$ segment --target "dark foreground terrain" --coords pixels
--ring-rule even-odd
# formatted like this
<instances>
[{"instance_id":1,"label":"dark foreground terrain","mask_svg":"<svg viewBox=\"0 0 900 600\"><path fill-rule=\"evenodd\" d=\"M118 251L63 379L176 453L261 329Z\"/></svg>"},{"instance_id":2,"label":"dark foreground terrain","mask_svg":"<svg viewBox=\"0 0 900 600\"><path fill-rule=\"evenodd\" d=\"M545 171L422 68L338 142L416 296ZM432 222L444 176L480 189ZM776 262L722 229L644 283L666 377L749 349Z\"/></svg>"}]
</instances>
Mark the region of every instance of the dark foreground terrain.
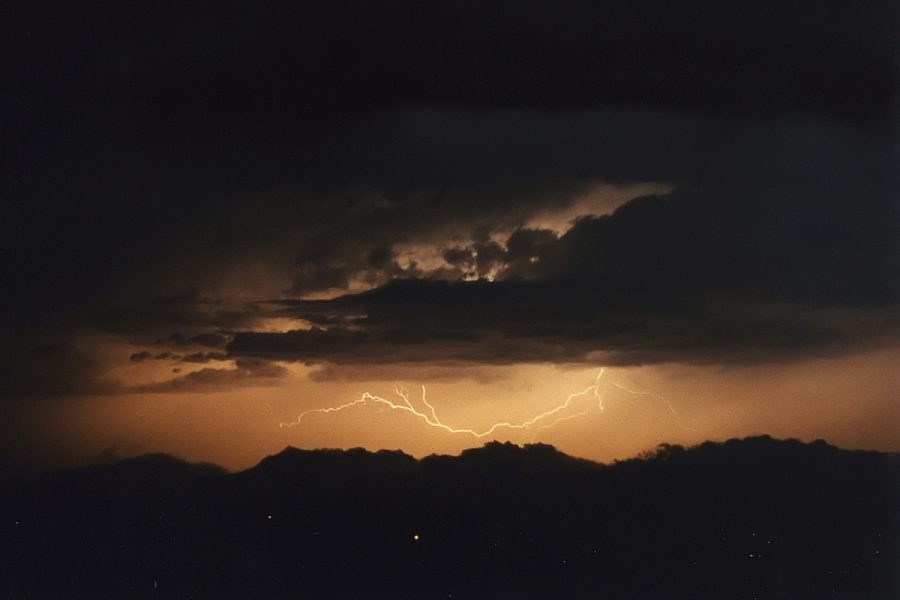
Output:
<instances>
[{"instance_id":1,"label":"dark foreground terrain","mask_svg":"<svg viewBox=\"0 0 900 600\"><path fill-rule=\"evenodd\" d=\"M898 599L898 461L896 455L841 451L822 442L805 444L762 437L689 448L661 446L654 455L606 466L570 458L545 445L490 444L457 457L435 456L418 461L400 452L304 451L289 448L245 472L230 474L213 467L187 464L165 455L151 455L107 465L7 480L0 495L0 595L5 598L650 598L809 598Z\"/></svg>"}]
</instances>

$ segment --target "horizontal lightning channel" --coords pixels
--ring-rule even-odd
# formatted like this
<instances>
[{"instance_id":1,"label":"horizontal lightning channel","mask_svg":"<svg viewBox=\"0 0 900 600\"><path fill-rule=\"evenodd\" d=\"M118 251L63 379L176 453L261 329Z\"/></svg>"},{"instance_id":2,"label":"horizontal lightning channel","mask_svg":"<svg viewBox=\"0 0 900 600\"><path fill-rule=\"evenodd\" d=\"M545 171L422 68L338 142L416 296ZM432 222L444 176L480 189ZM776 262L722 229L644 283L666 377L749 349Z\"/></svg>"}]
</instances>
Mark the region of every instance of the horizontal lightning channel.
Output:
<instances>
[{"instance_id":1,"label":"horizontal lightning channel","mask_svg":"<svg viewBox=\"0 0 900 600\"><path fill-rule=\"evenodd\" d=\"M496 423L481 431L470 428L459 428L451 426L441 421L434 406L427 400L425 385L422 386L421 402L428 410L420 410L414 405L406 388L395 386L394 392L400 400L394 401L365 391L357 400L337 406L307 410L299 415L295 420L278 424L282 428L290 428L301 424L306 417L313 415L323 415L342 411L371 403L385 406L390 409L407 413L420 420L429 426L454 434L463 434L478 438L487 437L499 430L523 430L538 426L538 431L546 430L564 422L587 415L589 408L574 414L562 414L578 399L591 395L596 399L598 410L604 410L604 399L606 392L601 389L601 379L605 379L605 367L601 368L593 384L582 391L570 394L563 403L522 422L514 423L506 421ZM642 395L654 397L663 401L682 427L681 419L670 402L659 394L635 390L618 383L606 379L613 386L632 395Z\"/></svg>"}]
</instances>

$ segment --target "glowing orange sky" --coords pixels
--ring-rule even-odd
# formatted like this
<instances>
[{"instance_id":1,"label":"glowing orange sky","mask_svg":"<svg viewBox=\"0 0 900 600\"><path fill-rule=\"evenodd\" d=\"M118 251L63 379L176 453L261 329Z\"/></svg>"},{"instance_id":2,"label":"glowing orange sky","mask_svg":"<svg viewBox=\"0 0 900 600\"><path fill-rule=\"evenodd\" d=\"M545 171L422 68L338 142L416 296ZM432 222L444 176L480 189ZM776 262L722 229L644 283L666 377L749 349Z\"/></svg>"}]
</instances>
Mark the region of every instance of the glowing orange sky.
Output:
<instances>
[{"instance_id":1,"label":"glowing orange sky","mask_svg":"<svg viewBox=\"0 0 900 600\"><path fill-rule=\"evenodd\" d=\"M568 409L555 416L572 417L546 429L556 418L522 430L500 429L484 439L440 430L409 414L373 403L330 414L310 414L294 427L281 429L279 422L292 420L304 411L335 406L356 400L366 391L396 400L390 380L310 381L307 367L290 366L290 375L272 386L160 393L130 393L83 397L62 403L37 401L19 420L26 435L7 441L44 464L77 464L96 459L104 451L117 456L153 451L169 452L194 461L214 462L235 469L245 468L289 445L303 448L334 447L398 448L417 456L433 453L455 453L491 439L550 443L571 454L603 461L626 458L665 442L685 444L765 433L778 437L819 438L846 447L900 451L900 434L893 425L900 419L900 375L890 367L900 361L900 352L893 349L843 358L813 360L790 365L714 368L671 365L608 370L603 379L662 396L633 395L602 383L606 395L602 412L591 395L575 398ZM550 365L520 365L516 366L459 368L431 381L416 378L398 382L411 389L411 400L418 404L419 384L427 385L428 398L444 424L483 431L498 421L521 423L562 404L570 393L582 391L592 385L600 367L561 368ZM409 369L411 374L428 375L421 366Z\"/></svg>"},{"instance_id":2,"label":"glowing orange sky","mask_svg":"<svg viewBox=\"0 0 900 600\"><path fill-rule=\"evenodd\" d=\"M8 125L0 220L0 469L77 464L143 452L164 452L241 469L286 446L398 448L414 454L453 453L491 439L548 442L571 454L606 461L635 455L664 442L687 444L753 434L825 440L844 447L899 450L900 299L898 292L896 53L881 7L823 8L812 22L804 11L706 11L701 21L677 7L636 19L624 3L540 4L472 19L465 10L411 11L409 23L387 13L323 9L300 18L293 10L216 12L205 31L156 13L24 10L2 100ZM372 400L339 412L311 413L293 428L278 427L305 413L354 403L366 393L395 400L394 384L407 387L415 403L423 385L440 421ZM606 409L567 398L590 387L606 366Z\"/></svg>"}]
</instances>

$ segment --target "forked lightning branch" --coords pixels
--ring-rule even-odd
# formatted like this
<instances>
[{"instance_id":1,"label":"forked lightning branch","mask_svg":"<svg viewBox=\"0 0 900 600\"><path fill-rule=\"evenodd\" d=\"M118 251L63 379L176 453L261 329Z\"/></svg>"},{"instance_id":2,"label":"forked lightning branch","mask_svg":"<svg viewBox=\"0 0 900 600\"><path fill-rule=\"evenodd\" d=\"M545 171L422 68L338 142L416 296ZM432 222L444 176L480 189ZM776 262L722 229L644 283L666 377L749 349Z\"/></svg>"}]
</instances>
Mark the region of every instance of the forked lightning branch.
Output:
<instances>
[{"instance_id":1,"label":"forked lightning branch","mask_svg":"<svg viewBox=\"0 0 900 600\"><path fill-rule=\"evenodd\" d=\"M605 368L601 368L592 385L579 392L572 393L561 403L528 419L519 422L505 421L496 422L481 430L468 427L461 427L448 424L441 419L435 406L427 399L425 386L421 386L421 397L413 401L408 390L399 386L394 387L395 400L365 392L357 399L342 405L306 410L291 421L278 423L281 428L290 428L299 426L312 417L328 415L372 405L377 405L406 414L427 426L453 434L467 435L476 438L486 438L504 431L530 430L533 434L553 427L563 422L587 416L592 410L603 411L610 386L634 396L646 396L661 402L676 420L679 426L689 430L670 401L657 393L636 390L607 378Z\"/></svg>"}]
</instances>

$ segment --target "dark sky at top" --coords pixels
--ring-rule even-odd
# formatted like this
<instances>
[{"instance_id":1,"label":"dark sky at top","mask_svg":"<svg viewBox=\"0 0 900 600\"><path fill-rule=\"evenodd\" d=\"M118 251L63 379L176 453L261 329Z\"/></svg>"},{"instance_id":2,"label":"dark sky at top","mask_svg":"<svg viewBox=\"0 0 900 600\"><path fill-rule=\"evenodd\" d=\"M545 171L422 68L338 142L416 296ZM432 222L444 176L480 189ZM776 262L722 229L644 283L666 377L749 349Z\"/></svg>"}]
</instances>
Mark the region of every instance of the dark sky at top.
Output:
<instances>
[{"instance_id":1,"label":"dark sky at top","mask_svg":"<svg viewBox=\"0 0 900 600\"><path fill-rule=\"evenodd\" d=\"M0 18L0 187L0 244L3 398L98 391L97 359L77 340L88 332L112 332L149 349L138 361L179 343L235 360L235 370L248 377L278 376L277 360L336 365L396 362L580 362L600 351L611 364L671 362L732 363L775 361L895 344L898 331L897 8L894 2L525 2L123 3L12 3ZM565 207L596 183L665 183L673 192L636 198L609 215L585 216L562 234L530 225L536 215ZM435 248L445 263L439 267L403 263L397 254L402 245ZM260 318L302 318L317 326L308 331L260 332ZM333 300L304 299L363 280L369 290ZM264 264L266 286L244 277ZM496 241L497 231L512 232L504 244ZM490 271L492 280L466 281Z\"/></svg>"}]
</instances>

